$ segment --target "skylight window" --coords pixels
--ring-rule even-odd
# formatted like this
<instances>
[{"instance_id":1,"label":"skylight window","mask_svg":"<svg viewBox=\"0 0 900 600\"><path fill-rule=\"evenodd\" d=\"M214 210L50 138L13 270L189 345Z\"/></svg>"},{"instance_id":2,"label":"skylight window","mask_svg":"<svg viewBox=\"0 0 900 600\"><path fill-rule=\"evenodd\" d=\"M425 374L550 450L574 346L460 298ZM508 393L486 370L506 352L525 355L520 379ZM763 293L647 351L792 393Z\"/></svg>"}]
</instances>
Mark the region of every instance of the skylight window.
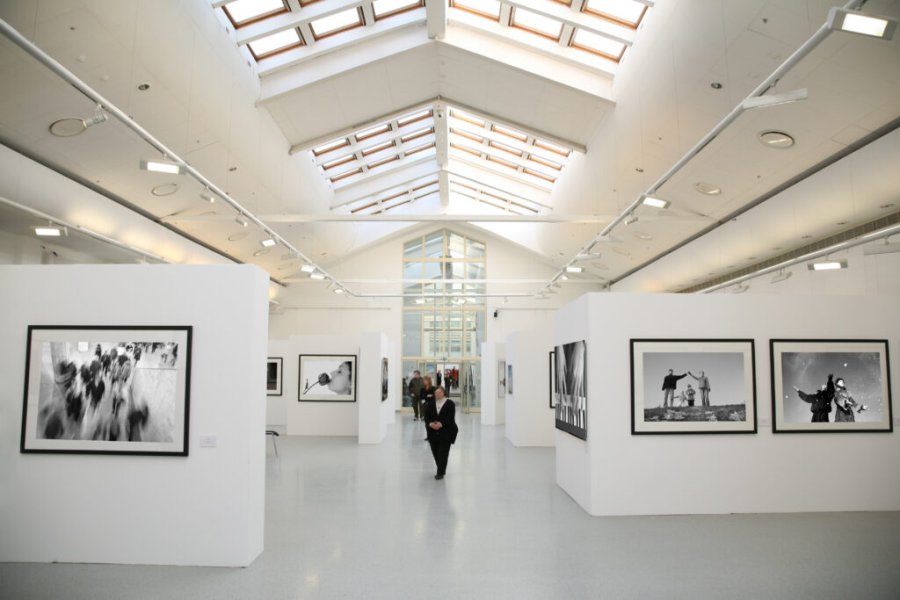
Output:
<instances>
[{"instance_id":1,"label":"skylight window","mask_svg":"<svg viewBox=\"0 0 900 600\"><path fill-rule=\"evenodd\" d=\"M310 27L316 40L345 31L363 25L362 13L359 8L354 8L336 13L310 21Z\"/></svg>"},{"instance_id":2,"label":"skylight window","mask_svg":"<svg viewBox=\"0 0 900 600\"><path fill-rule=\"evenodd\" d=\"M285 6L283 0L237 0L222 6L226 14L234 26L237 28L268 17L287 11Z\"/></svg>"},{"instance_id":3,"label":"skylight window","mask_svg":"<svg viewBox=\"0 0 900 600\"><path fill-rule=\"evenodd\" d=\"M394 141L387 141L374 146L362 151L362 156L369 156L373 154L377 153L389 148L394 147Z\"/></svg>"},{"instance_id":4,"label":"skylight window","mask_svg":"<svg viewBox=\"0 0 900 600\"><path fill-rule=\"evenodd\" d=\"M501 3L497 0L451 0L451 6L485 17L495 20L500 20Z\"/></svg>"},{"instance_id":5,"label":"skylight window","mask_svg":"<svg viewBox=\"0 0 900 600\"><path fill-rule=\"evenodd\" d=\"M619 60L624 52L625 48L624 44L596 34L580 29L575 32L571 46L581 49L603 55L617 61Z\"/></svg>"},{"instance_id":6,"label":"skylight window","mask_svg":"<svg viewBox=\"0 0 900 600\"><path fill-rule=\"evenodd\" d=\"M403 127L411 123L419 121L428 118L432 116L432 109L428 109L426 110L420 111L399 119L397 122L399 127Z\"/></svg>"},{"instance_id":7,"label":"skylight window","mask_svg":"<svg viewBox=\"0 0 900 600\"><path fill-rule=\"evenodd\" d=\"M527 135L521 132L495 124L492 128L494 131L501 134L523 142L527 140Z\"/></svg>"},{"instance_id":8,"label":"skylight window","mask_svg":"<svg viewBox=\"0 0 900 600\"><path fill-rule=\"evenodd\" d=\"M424 6L424 0L410 2L410 0L374 0L372 3L373 10L376 20L382 18Z\"/></svg>"},{"instance_id":9,"label":"skylight window","mask_svg":"<svg viewBox=\"0 0 900 600\"><path fill-rule=\"evenodd\" d=\"M389 123L376 126L359 132L355 135L356 141L363 141L389 131L390 131L391 127Z\"/></svg>"},{"instance_id":10,"label":"skylight window","mask_svg":"<svg viewBox=\"0 0 900 600\"><path fill-rule=\"evenodd\" d=\"M302 41L297 30L292 28L270 35L248 44L253 56L258 60L262 59L285 50L302 45Z\"/></svg>"},{"instance_id":11,"label":"skylight window","mask_svg":"<svg viewBox=\"0 0 900 600\"><path fill-rule=\"evenodd\" d=\"M511 26L519 28L551 39L558 42L562 31L562 22L539 14L516 7L512 16Z\"/></svg>"},{"instance_id":12,"label":"skylight window","mask_svg":"<svg viewBox=\"0 0 900 600\"><path fill-rule=\"evenodd\" d=\"M321 165L324 170L328 170L348 163L356 159L354 154L350 154L327 162L326 162Z\"/></svg>"},{"instance_id":13,"label":"skylight window","mask_svg":"<svg viewBox=\"0 0 900 600\"><path fill-rule=\"evenodd\" d=\"M631 28L637 28L646 11L647 5L641 2L633 0L587 0L584 6L583 11Z\"/></svg>"},{"instance_id":14,"label":"skylight window","mask_svg":"<svg viewBox=\"0 0 900 600\"><path fill-rule=\"evenodd\" d=\"M427 150L431 148L435 148L434 142L429 144L425 144L405 151L405 155L408 156Z\"/></svg>"},{"instance_id":15,"label":"skylight window","mask_svg":"<svg viewBox=\"0 0 900 600\"><path fill-rule=\"evenodd\" d=\"M350 146L349 139L343 138L332 142L312 149L313 154L317 157L335 150L341 148Z\"/></svg>"},{"instance_id":16,"label":"skylight window","mask_svg":"<svg viewBox=\"0 0 900 600\"><path fill-rule=\"evenodd\" d=\"M423 137L430 134L434 132L434 127L427 127L429 128L424 128L403 136L400 139L401 143L405 143L418 138Z\"/></svg>"}]
</instances>

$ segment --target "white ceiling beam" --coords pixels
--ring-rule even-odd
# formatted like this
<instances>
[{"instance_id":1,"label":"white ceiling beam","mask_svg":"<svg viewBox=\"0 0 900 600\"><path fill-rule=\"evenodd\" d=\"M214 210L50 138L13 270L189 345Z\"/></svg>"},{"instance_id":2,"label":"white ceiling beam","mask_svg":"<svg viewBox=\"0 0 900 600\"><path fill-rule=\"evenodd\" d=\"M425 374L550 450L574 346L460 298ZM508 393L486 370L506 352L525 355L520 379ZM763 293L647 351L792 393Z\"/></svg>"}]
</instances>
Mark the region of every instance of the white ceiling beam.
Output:
<instances>
[{"instance_id":1,"label":"white ceiling beam","mask_svg":"<svg viewBox=\"0 0 900 600\"><path fill-rule=\"evenodd\" d=\"M386 213L374 214L348 214L322 213L320 214L274 214L258 215L260 219L269 224L314 223L398 222L445 222L449 223L502 222L561 224L606 224L614 215L566 215L544 214L527 215L509 214L419 214ZM233 216L225 215L178 215L165 218L165 222L202 222L233 221Z\"/></svg>"},{"instance_id":2,"label":"white ceiling beam","mask_svg":"<svg viewBox=\"0 0 900 600\"><path fill-rule=\"evenodd\" d=\"M438 173L439 179L439 189L440 205L443 207L448 207L450 203L450 191L449 174L447 170L443 169Z\"/></svg>"},{"instance_id":3,"label":"white ceiling beam","mask_svg":"<svg viewBox=\"0 0 900 600\"><path fill-rule=\"evenodd\" d=\"M446 34L447 26L448 1L444 0L426 0L426 12L427 32L429 39L442 40Z\"/></svg>"},{"instance_id":4,"label":"white ceiling beam","mask_svg":"<svg viewBox=\"0 0 900 600\"><path fill-rule=\"evenodd\" d=\"M432 42L423 36L417 26L424 24L424 14L412 12L376 22L373 26L346 32L339 36L332 36L307 46L302 46L268 58L259 65L258 73L261 83L260 103L267 101L294 90L406 51Z\"/></svg>"}]
</instances>

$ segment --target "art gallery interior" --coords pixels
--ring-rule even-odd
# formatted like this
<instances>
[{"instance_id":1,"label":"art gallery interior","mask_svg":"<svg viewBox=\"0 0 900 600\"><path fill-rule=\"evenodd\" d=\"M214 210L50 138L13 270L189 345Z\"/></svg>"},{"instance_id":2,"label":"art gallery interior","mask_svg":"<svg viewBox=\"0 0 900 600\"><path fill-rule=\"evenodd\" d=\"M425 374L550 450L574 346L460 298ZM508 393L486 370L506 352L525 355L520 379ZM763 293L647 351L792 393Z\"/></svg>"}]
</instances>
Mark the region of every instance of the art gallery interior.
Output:
<instances>
[{"instance_id":1,"label":"art gallery interior","mask_svg":"<svg viewBox=\"0 0 900 600\"><path fill-rule=\"evenodd\" d=\"M900 0L8 0L0 3L0 581L0 598L451 598L800 598L895 598L900 579L899 397L900 357ZM190 331L171 373L182 385L173 400L184 445L171 452L142 452L141 440L53 439L42 386L61 385L54 349L34 341L67 331L146 332L141 338L78 341L85 357L101 342L135 342L161 365L162 330ZM683 343L688 352L741 343L745 396L732 424L663 405L657 379L640 380L635 341ZM784 406L796 400L778 342L808 344L809 353L876 347L877 403L863 393L852 364L837 365L858 397L854 424L788 422ZM414 369L438 379L456 405L459 432L444 480L436 480L423 423L414 419L408 383ZM560 354L581 341L578 403L560 409ZM80 376L118 386L114 367ZM828 390L822 370L794 390ZM140 433L133 410L121 417L114 397L110 414ZM353 385L337 390L335 371L346 369ZM712 395L725 388L712 373Z\"/></svg>"}]
</instances>

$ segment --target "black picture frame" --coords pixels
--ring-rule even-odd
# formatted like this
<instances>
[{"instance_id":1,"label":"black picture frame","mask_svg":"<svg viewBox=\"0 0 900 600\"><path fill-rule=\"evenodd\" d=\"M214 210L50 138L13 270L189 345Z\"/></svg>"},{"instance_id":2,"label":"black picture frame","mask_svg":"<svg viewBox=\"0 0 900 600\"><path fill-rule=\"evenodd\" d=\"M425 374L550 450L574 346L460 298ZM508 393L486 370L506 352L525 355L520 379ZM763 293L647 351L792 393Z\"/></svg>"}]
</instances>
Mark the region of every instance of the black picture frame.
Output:
<instances>
[{"instance_id":1,"label":"black picture frame","mask_svg":"<svg viewBox=\"0 0 900 600\"><path fill-rule=\"evenodd\" d=\"M770 339L772 410L773 433L893 433L889 346L888 339ZM833 375L831 386L827 375Z\"/></svg>"},{"instance_id":2,"label":"black picture frame","mask_svg":"<svg viewBox=\"0 0 900 600\"><path fill-rule=\"evenodd\" d=\"M266 383L267 391L267 396L282 396L283 372L283 357L268 357L266 375L267 379Z\"/></svg>"},{"instance_id":3,"label":"black picture frame","mask_svg":"<svg viewBox=\"0 0 900 600\"><path fill-rule=\"evenodd\" d=\"M512 363L507 363L507 368L506 387L507 395L514 395L513 388L513 367Z\"/></svg>"},{"instance_id":4,"label":"black picture frame","mask_svg":"<svg viewBox=\"0 0 900 600\"><path fill-rule=\"evenodd\" d=\"M357 355L346 355L317 354L313 355L299 355L298 402L356 402L357 374ZM336 382L340 382L340 387L334 387Z\"/></svg>"},{"instance_id":5,"label":"black picture frame","mask_svg":"<svg viewBox=\"0 0 900 600\"><path fill-rule=\"evenodd\" d=\"M499 360L497 364L498 364L498 398L505 398L506 394L507 394L506 381L507 374L506 369L506 364L505 360Z\"/></svg>"},{"instance_id":6,"label":"black picture frame","mask_svg":"<svg viewBox=\"0 0 900 600\"><path fill-rule=\"evenodd\" d=\"M189 450L192 326L108 325L28 325L27 335L20 453L188 456Z\"/></svg>"},{"instance_id":7,"label":"black picture frame","mask_svg":"<svg viewBox=\"0 0 900 600\"><path fill-rule=\"evenodd\" d=\"M586 341L582 340L555 346L555 355L557 378L556 390L558 395L557 405L554 410L555 420L555 427L583 440L587 440L587 368Z\"/></svg>"},{"instance_id":8,"label":"black picture frame","mask_svg":"<svg viewBox=\"0 0 900 600\"><path fill-rule=\"evenodd\" d=\"M549 408L554 409L558 403L557 398L556 368L555 359L556 353L554 349L549 352Z\"/></svg>"},{"instance_id":9,"label":"black picture frame","mask_svg":"<svg viewBox=\"0 0 900 600\"><path fill-rule=\"evenodd\" d=\"M388 398L388 394L389 378L388 379L389 368L388 357L382 357L381 384L381 402L385 402Z\"/></svg>"},{"instance_id":10,"label":"black picture frame","mask_svg":"<svg viewBox=\"0 0 900 600\"><path fill-rule=\"evenodd\" d=\"M757 412L755 358L755 343L753 339L630 339L631 383L631 435L680 434L757 434Z\"/></svg>"}]
</instances>

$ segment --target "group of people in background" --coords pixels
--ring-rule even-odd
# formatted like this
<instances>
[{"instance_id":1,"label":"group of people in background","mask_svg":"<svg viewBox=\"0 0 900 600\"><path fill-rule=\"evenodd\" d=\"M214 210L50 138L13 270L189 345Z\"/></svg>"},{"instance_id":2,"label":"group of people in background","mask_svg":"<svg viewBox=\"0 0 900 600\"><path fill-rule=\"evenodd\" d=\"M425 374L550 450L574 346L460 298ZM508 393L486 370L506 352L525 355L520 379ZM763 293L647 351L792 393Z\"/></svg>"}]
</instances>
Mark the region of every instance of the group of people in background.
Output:
<instances>
[{"instance_id":1,"label":"group of people in background","mask_svg":"<svg viewBox=\"0 0 900 600\"><path fill-rule=\"evenodd\" d=\"M834 422L855 422L855 413L860 413L867 409L866 405L859 405L852 397L847 389L845 380L841 377L834 379L833 374L829 374L825 383L814 393L807 393L802 391L796 386L792 386L802 400L810 405L812 416L811 422L830 422L829 414L832 412L832 402L835 408L835 417Z\"/></svg>"}]
</instances>

